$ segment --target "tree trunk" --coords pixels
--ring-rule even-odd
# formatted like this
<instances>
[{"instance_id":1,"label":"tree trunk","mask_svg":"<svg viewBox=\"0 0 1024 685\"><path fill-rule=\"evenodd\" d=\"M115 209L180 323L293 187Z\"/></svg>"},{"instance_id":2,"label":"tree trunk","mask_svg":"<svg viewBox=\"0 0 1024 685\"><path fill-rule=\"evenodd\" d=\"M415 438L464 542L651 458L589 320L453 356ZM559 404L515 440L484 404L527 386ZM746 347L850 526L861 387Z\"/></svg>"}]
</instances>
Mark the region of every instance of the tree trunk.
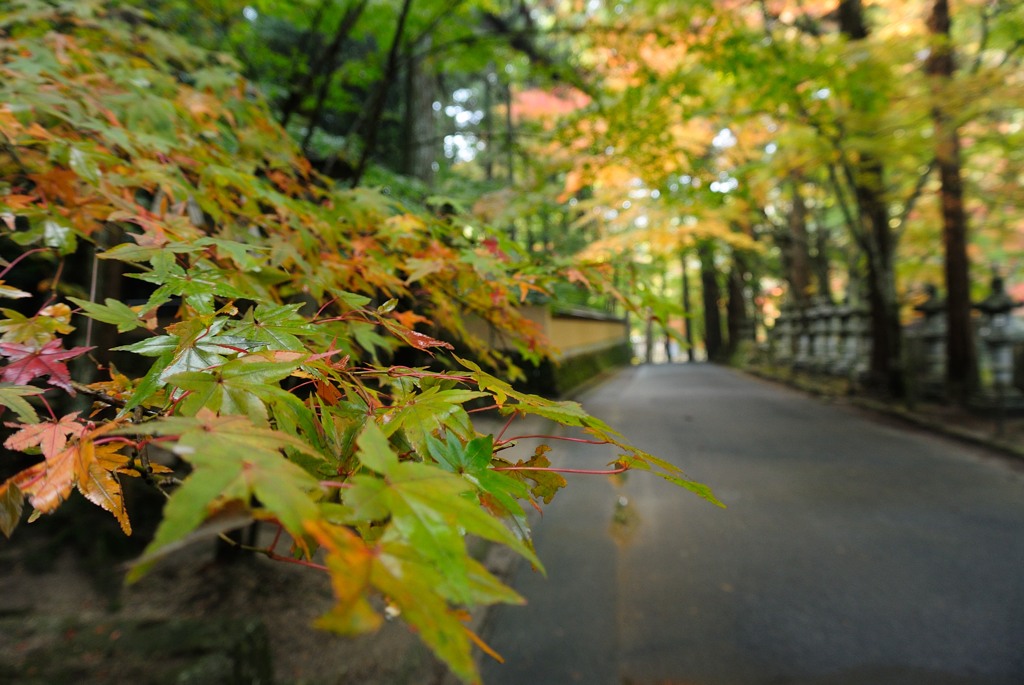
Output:
<instances>
[{"instance_id":1,"label":"tree trunk","mask_svg":"<svg viewBox=\"0 0 1024 685\"><path fill-rule=\"evenodd\" d=\"M792 201L788 224L788 234L784 242L783 258L786 265L787 279L790 284L793 301L800 306L806 305L809 299L811 280L811 275L808 232L806 223L807 211L805 203L799 189L799 179L794 179L791 184L792 190Z\"/></svg>"},{"instance_id":2,"label":"tree trunk","mask_svg":"<svg viewBox=\"0 0 1024 685\"><path fill-rule=\"evenodd\" d=\"M688 250L684 248L680 252L681 277L682 285L682 301L685 331L685 335L687 358L688 362L695 362L695 357L693 327L693 309L691 301L691 295L687 264L688 254Z\"/></svg>"},{"instance_id":3,"label":"tree trunk","mask_svg":"<svg viewBox=\"0 0 1024 685\"><path fill-rule=\"evenodd\" d=\"M745 287L747 271L744 258L738 253L734 253L732 267L729 272L727 285L728 297L726 308L728 339L728 352L730 356L738 350L740 344L747 336L750 326L746 298Z\"/></svg>"},{"instance_id":4,"label":"tree trunk","mask_svg":"<svg viewBox=\"0 0 1024 685\"><path fill-rule=\"evenodd\" d=\"M713 243L708 240L703 240L698 243L697 249L701 264L701 277L704 311L704 329L705 347L709 361L721 361L726 351L723 342L721 316L719 306L721 295L714 260L715 255Z\"/></svg>"},{"instance_id":5,"label":"tree trunk","mask_svg":"<svg viewBox=\"0 0 1024 685\"><path fill-rule=\"evenodd\" d=\"M868 155L862 155L854 181L855 192L866 239L868 300L872 346L870 361L869 382L873 387L884 390L893 397L903 397L905 390L902 365L902 336L896 292L894 258L894 241L888 222L888 210L881 194L883 172L882 163Z\"/></svg>"},{"instance_id":6,"label":"tree trunk","mask_svg":"<svg viewBox=\"0 0 1024 685\"><path fill-rule=\"evenodd\" d=\"M971 327L969 262L967 254L967 221L963 205L959 134L954 120L943 106L943 93L952 79L955 68L955 57L950 40L951 17L947 0L935 0L928 22L932 40L931 50L924 68L931 78L933 101L932 112L936 157L941 186L940 192L943 215L943 237L947 299L946 381L950 398L961 404L965 404L974 379L975 357Z\"/></svg>"},{"instance_id":7,"label":"tree trunk","mask_svg":"<svg viewBox=\"0 0 1024 685\"><path fill-rule=\"evenodd\" d=\"M303 100L319 79L322 87L325 80L329 82L336 68L342 46L367 5L369 0L361 0L356 4L349 6L340 20L330 44L314 59L310 51L307 71L293 87L281 107L279 122L285 128L291 117L299 108ZM324 9L325 2L318 10L310 29L308 38L312 43L312 35L318 25ZM309 129L314 127L319 117L318 110L311 119ZM321 101L320 108L324 97L318 96Z\"/></svg>"},{"instance_id":8,"label":"tree trunk","mask_svg":"<svg viewBox=\"0 0 1024 685\"><path fill-rule=\"evenodd\" d=\"M812 260L814 274L817 285L817 294L829 301L833 301L832 290L830 275L831 267L828 250L830 237L828 229L819 221L815 221L815 227L814 242L815 248Z\"/></svg>"},{"instance_id":9,"label":"tree trunk","mask_svg":"<svg viewBox=\"0 0 1024 685\"><path fill-rule=\"evenodd\" d=\"M855 162L846 163L844 170L848 183L853 189L857 204L859 225L853 228L867 254L868 299L872 345L870 360L869 384L895 397L903 397L905 390L902 362L902 338L896 294L894 262L895 240L889 224L888 208L884 198L884 167L878 159L866 151L861 151ZM841 0L838 10L841 32L851 40L862 40L869 35L860 0Z\"/></svg>"},{"instance_id":10,"label":"tree trunk","mask_svg":"<svg viewBox=\"0 0 1024 685\"><path fill-rule=\"evenodd\" d=\"M407 175L420 179L430 185L434 177L434 155L433 142L436 137L433 104L435 97L435 80L432 73L426 69L422 60L414 58L417 52L425 53L431 42L431 37L427 36L415 44L408 47L408 56L406 60L406 69L403 129L404 136L403 169Z\"/></svg>"},{"instance_id":11,"label":"tree trunk","mask_svg":"<svg viewBox=\"0 0 1024 685\"><path fill-rule=\"evenodd\" d=\"M494 86L497 82L497 76L494 69L494 65L490 64L484 75L483 84L483 136L485 147L483 155L485 179L490 182L494 177L494 150L495 142L494 111Z\"/></svg>"},{"instance_id":12,"label":"tree trunk","mask_svg":"<svg viewBox=\"0 0 1024 685\"><path fill-rule=\"evenodd\" d=\"M405 32L406 24L411 10L412 0L404 0L398 17L388 53L383 75L366 110L368 114L365 120L369 128L366 134L364 145L355 168L351 184L353 188L358 186L375 150L385 103L389 91L396 78L398 67L400 48Z\"/></svg>"},{"instance_id":13,"label":"tree trunk","mask_svg":"<svg viewBox=\"0 0 1024 685\"><path fill-rule=\"evenodd\" d=\"M512 102L513 98L512 93L511 82L505 83L506 107L506 146L507 168L507 177L509 186L514 185L515 181L514 164L514 154L515 132L512 111Z\"/></svg>"},{"instance_id":14,"label":"tree trunk","mask_svg":"<svg viewBox=\"0 0 1024 685\"><path fill-rule=\"evenodd\" d=\"M650 309L647 309L646 314L645 345L645 364L652 364L654 355L654 316Z\"/></svg>"}]
</instances>

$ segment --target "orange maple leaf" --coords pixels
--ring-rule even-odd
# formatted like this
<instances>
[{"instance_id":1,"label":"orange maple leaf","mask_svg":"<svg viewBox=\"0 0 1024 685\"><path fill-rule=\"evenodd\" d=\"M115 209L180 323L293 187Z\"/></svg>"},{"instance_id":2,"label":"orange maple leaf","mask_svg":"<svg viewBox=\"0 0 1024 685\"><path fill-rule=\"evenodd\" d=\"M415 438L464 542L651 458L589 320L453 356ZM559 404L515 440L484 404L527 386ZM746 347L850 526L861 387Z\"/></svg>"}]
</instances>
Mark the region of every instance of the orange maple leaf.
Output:
<instances>
[{"instance_id":1,"label":"orange maple leaf","mask_svg":"<svg viewBox=\"0 0 1024 685\"><path fill-rule=\"evenodd\" d=\"M73 412L66 415L57 420L46 421L35 424L25 425L19 430L7 438L3 444L5 448L17 451L24 451L32 447L38 446L46 459L54 457L63 450L69 437L77 437L85 434L86 426L78 420L79 412Z\"/></svg>"},{"instance_id":2,"label":"orange maple leaf","mask_svg":"<svg viewBox=\"0 0 1024 685\"><path fill-rule=\"evenodd\" d=\"M122 490L116 474L127 470L128 458L118 452L122 445L111 443L97 445L90 439L83 439L74 444L66 445L62 450L39 463L20 472L10 479L28 498L31 505L38 513L52 513L69 495L74 486L89 500L114 515L126 535L131 535L131 527L124 505Z\"/></svg>"},{"instance_id":3,"label":"orange maple leaf","mask_svg":"<svg viewBox=\"0 0 1024 685\"><path fill-rule=\"evenodd\" d=\"M413 329L417 323L422 323L431 324L432 322L427 318L412 311L403 311L401 312L396 312L392 315L406 328Z\"/></svg>"},{"instance_id":4,"label":"orange maple leaf","mask_svg":"<svg viewBox=\"0 0 1024 685\"><path fill-rule=\"evenodd\" d=\"M114 515L126 535L131 535L131 526L125 509L121 485L116 476L117 472L124 472L129 462L128 457L118 452L122 445L111 443L96 445L91 441L83 441L78 447L74 475L78 490L93 503Z\"/></svg>"}]
</instances>

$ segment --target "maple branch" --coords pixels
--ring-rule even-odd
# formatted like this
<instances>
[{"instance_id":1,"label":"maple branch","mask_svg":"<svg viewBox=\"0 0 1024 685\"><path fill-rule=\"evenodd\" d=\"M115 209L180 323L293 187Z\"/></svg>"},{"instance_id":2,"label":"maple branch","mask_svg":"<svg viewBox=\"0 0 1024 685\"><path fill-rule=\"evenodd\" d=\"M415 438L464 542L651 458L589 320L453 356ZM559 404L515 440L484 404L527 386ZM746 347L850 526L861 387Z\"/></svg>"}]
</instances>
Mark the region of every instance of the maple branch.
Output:
<instances>
[{"instance_id":1,"label":"maple branch","mask_svg":"<svg viewBox=\"0 0 1024 685\"><path fill-rule=\"evenodd\" d=\"M326 572L330 571L327 566L306 560L302 559L298 559L277 553L275 549L279 541L284 527L278 522L278 530L273 541L270 546L264 548L245 544L234 540L224 533L219 534L218 538L231 546L238 548L239 550L262 554L271 560L294 564Z\"/></svg>"},{"instance_id":2,"label":"maple branch","mask_svg":"<svg viewBox=\"0 0 1024 685\"><path fill-rule=\"evenodd\" d=\"M0 279L3 279L14 266L27 257L35 253L50 251L53 249L45 246L28 250L15 257L0 273Z\"/></svg>"},{"instance_id":3,"label":"maple branch","mask_svg":"<svg viewBox=\"0 0 1024 685\"><path fill-rule=\"evenodd\" d=\"M126 406L126 401L94 389L89 386L73 380L72 379L71 384L76 391L89 396L105 404L116 407L123 408Z\"/></svg>"},{"instance_id":4,"label":"maple branch","mask_svg":"<svg viewBox=\"0 0 1024 685\"><path fill-rule=\"evenodd\" d=\"M574 474L593 475L613 475L622 473L631 469L629 465L624 465L617 468L608 470L580 469L549 467L542 467L520 466L498 467L493 468L494 471L535 471Z\"/></svg>"},{"instance_id":5,"label":"maple branch","mask_svg":"<svg viewBox=\"0 0 1024 685\"><path fill-rule=\"evenodd\" d=\"M556 440L593 445L602 445L611 444L606 440L592 440L588 439L549 435L536 434L534 435L525 435L517 436L504 440L496 441L496 444L503 444L514 441L529 439Z\"/></svg>"},{"instance_id":6,"label":"maple branch","mask_svg":"<svg viewBox=\"0 0 1024 685\"><path fill-rule=\"evenodd\" d=\"M296 559L291 557L278 554L270 550L261 550L257 549L253 551L261 552L271 560L294 564L318 570L325 572L329 572L329 568L325 565L320 564L302 559Z\"/></svg>"},{"instance_id":7,"label":"maple branch","mask_svg":"<svg viewBox=\"0 0 1024 685\"><path fill-rule=\"evenodd\" d=\"M471 414L476 413L480 413L493 410L500 409L500 405L496 404L474 409L467 410L467 413Z\"/></svg>"}]
</instances>

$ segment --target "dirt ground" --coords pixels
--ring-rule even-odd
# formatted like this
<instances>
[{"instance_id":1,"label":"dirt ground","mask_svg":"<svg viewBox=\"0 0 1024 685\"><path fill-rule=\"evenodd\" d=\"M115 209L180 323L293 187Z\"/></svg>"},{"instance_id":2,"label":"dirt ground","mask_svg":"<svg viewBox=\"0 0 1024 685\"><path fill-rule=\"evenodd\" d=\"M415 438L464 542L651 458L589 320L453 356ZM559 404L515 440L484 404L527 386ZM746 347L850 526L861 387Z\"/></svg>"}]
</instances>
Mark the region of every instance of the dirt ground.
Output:
<instances>
[{"instance_id":1,"label":"dirt ground","mask_svg":"<svg viewBox=\"0 0 1024 685\"><path fill-rule=\"evenodd\" d=\"M444 683L446 672L401 622L388 623L375 635L350 640L313 629L313 621L329 609L333 602L327 575L315 570L250 555L228 563L216 562L213 542L202 543L161 562L149 575L128 588L121 585L125 568L118 549L102 558L87 550L88 541L46 536L44 541L19 528L13 541L0 542L0 683L21 684L72 682L89 685L134 683L257 683L266 679L255 666L254 675L239 676L237 665L227 670L235 675L190 675L184 672L203 659L216 666L204 649L188 644L197 631L213 631L201 640L220 644L232 660L240 653L235 641L244 639L249 625L261 626L253 649L261 653L269 647L273 683L301 685ZM93 542L102 548L111 531L85 507L73 507L96 528Z\"/></svg>"}]
</instances>

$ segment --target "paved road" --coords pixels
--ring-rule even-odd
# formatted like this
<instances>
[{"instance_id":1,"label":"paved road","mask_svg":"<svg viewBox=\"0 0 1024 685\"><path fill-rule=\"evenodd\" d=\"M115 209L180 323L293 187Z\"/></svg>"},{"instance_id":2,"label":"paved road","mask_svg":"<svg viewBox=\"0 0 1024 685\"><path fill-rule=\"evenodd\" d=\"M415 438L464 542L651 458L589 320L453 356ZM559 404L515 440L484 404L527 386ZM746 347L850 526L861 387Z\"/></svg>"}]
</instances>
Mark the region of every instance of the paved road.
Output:
<instances>
[{"instance_id":1,"label":"paved road","mask_svg":"<svg viewBox=\"0 0 1024 685\"><path fill-rule=\"evenodd\" d=\"M931 435L915 432L717 367L690 364L630 368L581 398L588 410L621 429L636 445L683 466L692 478L711 485L729 508L722 510L647 474L634 473L618 488L603 478L576 476L536 524L536 546L550 573L546 579L522 564L513 583L531 601L527 607L499 607L490 616L486 637L509 663L484 663L486 685L1019 685L1024 682L1024 471L1000 458ZM568 465L600 465L608 456L600 449L560 445L552 461Z\"/></svg>"}]
</instances>

